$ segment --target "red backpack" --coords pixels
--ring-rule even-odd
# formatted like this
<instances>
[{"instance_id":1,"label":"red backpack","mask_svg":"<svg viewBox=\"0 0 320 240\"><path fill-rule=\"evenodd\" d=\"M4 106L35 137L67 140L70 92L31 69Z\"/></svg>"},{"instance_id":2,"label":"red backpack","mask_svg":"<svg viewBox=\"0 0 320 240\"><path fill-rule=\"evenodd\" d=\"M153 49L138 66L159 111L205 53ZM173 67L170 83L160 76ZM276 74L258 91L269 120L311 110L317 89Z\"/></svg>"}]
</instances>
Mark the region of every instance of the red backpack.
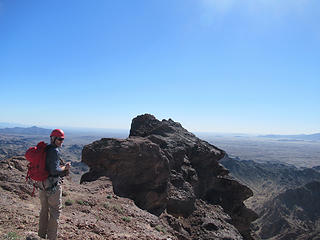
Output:
<instances>
[{"instance_id":1,"label":"red backpack","mask_svg":"<svg viewBox=\"0 0 320 240\"><path fill-rule=\"evenodd\" d=\"M26 158L29 162L28 166L28 170L26 178L26 180L43 181L47 179L49 175L48 171L46 169L46 155L47 145L45 142L41 141L35 147L31 147L26 151L25 156Z\"/></svg>"}]
</instances>

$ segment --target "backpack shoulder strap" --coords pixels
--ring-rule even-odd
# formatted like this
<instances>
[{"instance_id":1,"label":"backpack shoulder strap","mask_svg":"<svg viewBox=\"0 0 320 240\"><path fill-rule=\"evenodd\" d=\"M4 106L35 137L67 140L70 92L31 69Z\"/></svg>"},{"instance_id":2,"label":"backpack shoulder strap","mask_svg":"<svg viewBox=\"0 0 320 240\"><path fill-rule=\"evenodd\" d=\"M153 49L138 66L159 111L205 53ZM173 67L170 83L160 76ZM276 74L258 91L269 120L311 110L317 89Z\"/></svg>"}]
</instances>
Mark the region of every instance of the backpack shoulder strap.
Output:
<instances>
[{"instance_id":1,"label":"backpack shoulder strap","mask_svg":"<svg viewBox=\"0 0 320 240\"><path fill-rule=\"evenodd\" d=\"M54 147L50 144L47 144L46 148L45 149L46 152L50 151L48 150L51 149Z\"/></svg>"}]
</instances>

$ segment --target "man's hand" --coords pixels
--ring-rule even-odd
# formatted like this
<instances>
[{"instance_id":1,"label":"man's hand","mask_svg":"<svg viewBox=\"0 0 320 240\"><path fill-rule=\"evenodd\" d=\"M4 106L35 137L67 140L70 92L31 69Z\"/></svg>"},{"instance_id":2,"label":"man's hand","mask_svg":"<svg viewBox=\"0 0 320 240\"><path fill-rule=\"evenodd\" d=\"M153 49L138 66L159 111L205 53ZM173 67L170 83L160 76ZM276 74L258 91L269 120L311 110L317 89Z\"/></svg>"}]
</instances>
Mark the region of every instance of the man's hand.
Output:
<instances>
[{"instance_id":1,"label":"man's hand","mask_svg":"<svg viewBox=\"0 0 320 240\"><path fill-rule=\"evenodd\" d=\"M69 170L71 166L71 163L69 162L67 162L65 166L66 169Z\"/></svg>"},{"instance_id":2,"label":"man's hand","mask_svg":"<svg viewBox=\"0 0 320 240\"><path fill-rule=\"evenodd\" d=\"M71 166L71 163L69 162L67 163L66 164L66 165L61 167L62 170L65 171L69 170Z\"/></svg>"}]
</instances>

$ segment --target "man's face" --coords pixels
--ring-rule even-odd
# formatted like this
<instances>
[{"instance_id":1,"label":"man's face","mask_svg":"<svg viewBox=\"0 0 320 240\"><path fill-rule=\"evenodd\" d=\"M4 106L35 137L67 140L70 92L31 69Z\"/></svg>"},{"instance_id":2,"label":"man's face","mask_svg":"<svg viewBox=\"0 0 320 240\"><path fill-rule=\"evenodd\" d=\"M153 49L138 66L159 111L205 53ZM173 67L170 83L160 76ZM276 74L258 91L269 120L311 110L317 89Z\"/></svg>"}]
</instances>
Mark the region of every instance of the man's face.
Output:
<instances>
[{"instance_id":1,"label":"man's face","mask_svg":"<svg viewBox=\"0 0 320 240\"><path fill-rule=\"evenodd\" d=\"M55 144L59 147L61 147L63 143L64 139L65 138L57 138L55 142Z\"/></svg>"}]
</instances>

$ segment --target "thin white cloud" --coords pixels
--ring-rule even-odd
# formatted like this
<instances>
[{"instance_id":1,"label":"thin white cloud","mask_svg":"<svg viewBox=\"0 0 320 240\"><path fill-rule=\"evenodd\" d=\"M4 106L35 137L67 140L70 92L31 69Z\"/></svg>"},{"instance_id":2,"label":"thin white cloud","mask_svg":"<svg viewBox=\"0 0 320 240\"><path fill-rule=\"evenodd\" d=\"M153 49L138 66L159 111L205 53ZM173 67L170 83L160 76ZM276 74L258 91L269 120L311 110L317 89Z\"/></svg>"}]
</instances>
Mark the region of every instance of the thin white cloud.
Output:
<instances>
[{"instance_id":1,"label":"thin white cloud","mask_svg":"<svg viewBox=\"0 0 320 240\"><path fill-rule=\"evenodd\" d=\"M202 21L205 25L218 27L223 25L224 20L230 17L236 13L240 13L240 15L245 17L257 25L266 26L271 25L274 23L280 24L293 16L307 16L313 8L319 6L318 0L199 0L200 4Z\"/></svg>"},{"instance_id":2,"label":"thin white cloud","mask_svg":"<svg viewBox=\"0 0 320 240\"><path fill-rule=\"evenodd\" d=\"M202 6L207 15L210 13L216 15L224 15L228 13L235 8L245 11L251 14L258 14L262 12L271 15L278 17L293 13L297 14L301 14L311 7L312 7L313 3L316 3L316 0L200 0Z\"/></svg>"}]
</instances>

